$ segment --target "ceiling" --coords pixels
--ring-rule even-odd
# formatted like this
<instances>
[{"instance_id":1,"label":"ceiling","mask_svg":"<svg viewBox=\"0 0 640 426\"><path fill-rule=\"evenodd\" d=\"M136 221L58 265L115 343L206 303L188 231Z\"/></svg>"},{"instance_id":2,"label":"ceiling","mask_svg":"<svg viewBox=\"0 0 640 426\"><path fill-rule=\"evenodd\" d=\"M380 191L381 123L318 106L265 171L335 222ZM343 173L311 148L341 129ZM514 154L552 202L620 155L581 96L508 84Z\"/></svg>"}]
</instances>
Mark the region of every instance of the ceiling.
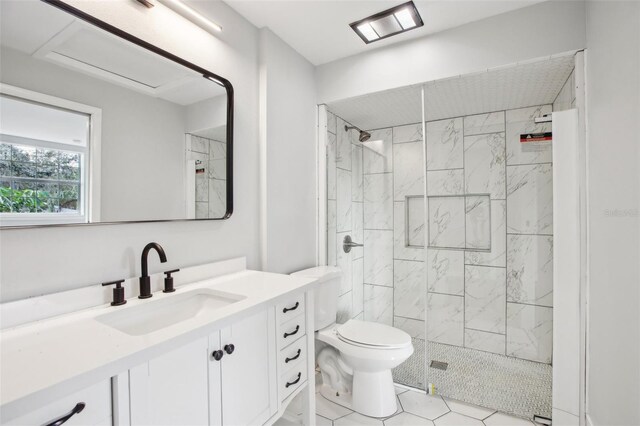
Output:
<instances>
[{"instance_id":1,"label":"ceiling","mask_svg":"<svg viewBox=\"0 0 640 426\"><path fill-rule=\"evenodd\" d=\"M553 58L494 69L483 72L425 83L425 114L427 121L533 106L553 103L574 68L574 56L570 54ZM421 84L366 95L330 103L327 106L330 111L362 129L367 130L421 122L422 114Z\"/></svg>"},{"instance_id":2,"label":"ceiling","mask_svg":"<svg viewBox=\"0 0 640 426\"><path fill-rule=\"evenodd\" d=\"M367 45L351 30L348 24L407 1L403 0L392 1L386 0L354 0L344 1L322 0L224 0L234 9L259 28L268 27L314 65L319 65L376 48L427 35L541 2L540 0L414 0L424 22L423 27Z\"/></svg>"}]
</instances>

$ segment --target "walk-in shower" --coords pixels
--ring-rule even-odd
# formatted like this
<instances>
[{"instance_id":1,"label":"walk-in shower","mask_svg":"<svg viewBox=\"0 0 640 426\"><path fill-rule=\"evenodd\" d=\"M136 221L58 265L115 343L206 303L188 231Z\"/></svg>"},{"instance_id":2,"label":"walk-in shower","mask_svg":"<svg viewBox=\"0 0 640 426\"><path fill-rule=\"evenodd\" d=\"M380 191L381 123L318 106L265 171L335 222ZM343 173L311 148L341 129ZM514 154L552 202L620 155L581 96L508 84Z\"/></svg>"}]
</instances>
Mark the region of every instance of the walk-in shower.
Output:
<instances>
[{"instance_id":1,"label":"walk-in shower","mask_svg":"<svg viewBox=\"0 0 640 426\"><path fill-rule=\"evenodd\" d=\"M553 132L552 113L576 108L575 57L571 54L330 103L320 109L327 130L320 139L326 142L326 220L326 262L343 270L338 322L354 318L393 325L411 334L416 353L393 372L397 383L528 418L552 416L554 271L553 266ZM345 252L341 247L346 237L364 245Z\"/></svg>"}]
</instances>

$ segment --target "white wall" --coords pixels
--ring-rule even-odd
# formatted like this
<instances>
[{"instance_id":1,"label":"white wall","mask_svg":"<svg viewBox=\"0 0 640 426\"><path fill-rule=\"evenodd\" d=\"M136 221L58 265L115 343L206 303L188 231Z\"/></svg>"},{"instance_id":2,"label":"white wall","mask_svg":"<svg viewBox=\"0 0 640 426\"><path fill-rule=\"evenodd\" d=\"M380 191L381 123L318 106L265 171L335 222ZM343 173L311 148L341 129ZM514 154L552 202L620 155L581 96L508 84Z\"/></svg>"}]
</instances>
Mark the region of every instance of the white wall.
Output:
<instances>
[{"instance_id":1,"label":"white wall","mask_svg":"<svg viewBox=\"0 0 640 426\"><path fill-rule=\"evenodd\" d=\"M584 35L584 1L554 1L541 3L421 38L377 49L322 65L317 68L318 97L321 104L378 91L480 71L499 66L584 48L585 44Z\"/></svg>"},{"instance_id":2,"label":"white wall","mask_svg":"<svg viewBox=\"0 0 640 426\"><path fill-rule=\"evenodd\" d=\"M261 175L263 191L261 200L263 225L261 235L262 241L263 269L272 272L288 273L315 265L316 259L316 97L313 65L300 55L268 29L261 29L260 34L260 46L261 110L260 141L263 155Z\"/></svg>"},{"instance_id":3,"label":"white wall","mask_svg":"<svg viewBox=\"0 0 640 426\"><path fill-rule=\"evenodd\" d=\"M258 158L258 30L222 2L203 2L200 9L214 17L225 29L219 38L214 37L159 4L150 10L131 0L94 1L82 0L68 0L71 4L230 80L235 88L235 127L234 214L229 220L223 221L89 226L0 231L0 300L5 301L90 285L113 279L139 275L139 257L144 244L157 240L165 249L170 262L161 266L153 259L149 260L151 272L239 256L247 256L249 268L259 268L258 200L259 196Z\"/></svg>"},{"instance_id":4,"label":"white wall","mask_svg":"<svg viewBox=\"0 0 640 426\"><path fill-rule=\"evenodd\" d=\"M607 425L636 425L640 424L640 278L640 125L640 12L640 2L587 1L587 125L589 205L589 274L588 390L587 411L594 426Z\"/></svg>"}]
</instances>

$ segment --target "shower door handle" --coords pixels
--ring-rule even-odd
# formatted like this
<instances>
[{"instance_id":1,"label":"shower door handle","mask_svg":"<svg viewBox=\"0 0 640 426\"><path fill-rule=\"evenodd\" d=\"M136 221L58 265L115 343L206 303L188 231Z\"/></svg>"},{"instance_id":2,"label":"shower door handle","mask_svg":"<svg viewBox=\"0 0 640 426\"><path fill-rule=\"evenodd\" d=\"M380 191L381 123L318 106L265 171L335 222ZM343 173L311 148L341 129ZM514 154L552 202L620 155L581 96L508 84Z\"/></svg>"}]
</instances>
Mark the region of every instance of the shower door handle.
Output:
<instances>
[{"instance_id":1,"label":"shower door handle","mask_svg":"<svg viewBox=\"0 0 640 426\"><path fill-rule=\"evenodd\" d=\"M349 253L353 247L362 247L365 245L353 242L350 235L346 235L344 238L343 243L343 249L345 253Z\"/></svg>"}]
</instances>

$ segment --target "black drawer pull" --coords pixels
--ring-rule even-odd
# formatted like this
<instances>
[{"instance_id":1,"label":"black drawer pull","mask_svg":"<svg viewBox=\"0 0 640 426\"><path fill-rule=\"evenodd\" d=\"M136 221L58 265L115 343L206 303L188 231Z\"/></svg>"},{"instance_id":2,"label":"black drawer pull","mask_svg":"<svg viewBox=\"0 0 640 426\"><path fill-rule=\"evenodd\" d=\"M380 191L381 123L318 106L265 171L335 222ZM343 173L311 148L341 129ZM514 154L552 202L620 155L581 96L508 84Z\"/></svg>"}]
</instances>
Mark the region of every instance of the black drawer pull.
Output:
<instances>
[{"instance_id":1,"label":"black drawer pull","mask_svg":"<svg viewBox=\"0 0 640 426\"><path fill-rule=\"evenodd\" d=\"M301 354L301 349L298 349L297 354L294 356L290 358L285 358L285 363L289 363L291 361L295 360L299 358Z\"/></svg>"},{"instance_id":2,"label":"black drawer pull","mask_svg":"<svg viewBox=\"0 0 640 426\"><path fill-rule=\"evenodd\" d=\"M283 310L283 313L288 313L286 312L296 310L299 306L299 302L296 302L294 306L290 308L286 308L286 306Z\"/></svg>"},{"instance_id":3,"label":"black drawer pull","mask_svg":"<svg viewBox=\"0 0 640 426\"><path fill-rule=\"evenodd\" d=\"M48 426L60 426L65 423L72 417L76 414L77 414L83 411L86 405L84 402L80 402L76 404L76 405L69 413L58 418L47 424L45 425Z\"/></svg>"},{"instance_id":4,"label":"black drawer pull","mask_svg":"<svg viewBox=\"0 0 640 426\"><path fill-rule=\"evenodd\" d=\"M292 332L288 333L284 333L284 338L295 335L299 331L300 327L301 326L297 325L295 330Z\"/></svg>"},{"instance_id":5,"label":"black drawer pull","mask_svg":"<svg viewBox=\"0 0 640 426\"><path fill-rule=\"evenodd\" d=\"M296 384L301 380L301 372L299 372L296 380L295 380L291 382L287 382L285 386L287 388Z\"/></svg>"}]
</instances>

